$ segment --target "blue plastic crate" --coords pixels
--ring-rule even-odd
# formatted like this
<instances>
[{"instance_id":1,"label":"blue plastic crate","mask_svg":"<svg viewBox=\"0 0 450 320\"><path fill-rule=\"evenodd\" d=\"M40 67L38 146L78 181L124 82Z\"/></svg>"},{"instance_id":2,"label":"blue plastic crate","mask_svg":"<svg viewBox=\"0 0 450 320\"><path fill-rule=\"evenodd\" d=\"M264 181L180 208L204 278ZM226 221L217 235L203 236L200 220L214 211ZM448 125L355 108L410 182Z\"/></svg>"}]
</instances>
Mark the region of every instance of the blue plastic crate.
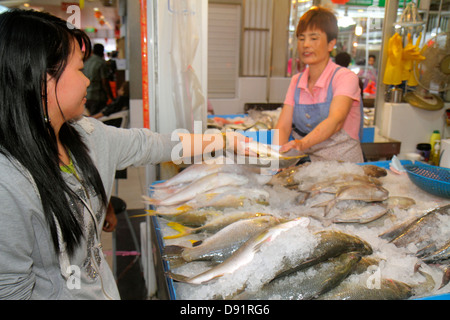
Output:
<instances>
[{"instance_id":1,"label":"blue plastic crate","mask_svg":"<svg viewBox=\"0 0 450 320\"><path fill-rule=\"evenodd\" d=\"M410 165L406 165L404 166L407 171L409 177L413 183L423 190L429 193L437 196L446 198L450 198L450 169L423 164L412 164Z\"/></svg>"}]
</instances>

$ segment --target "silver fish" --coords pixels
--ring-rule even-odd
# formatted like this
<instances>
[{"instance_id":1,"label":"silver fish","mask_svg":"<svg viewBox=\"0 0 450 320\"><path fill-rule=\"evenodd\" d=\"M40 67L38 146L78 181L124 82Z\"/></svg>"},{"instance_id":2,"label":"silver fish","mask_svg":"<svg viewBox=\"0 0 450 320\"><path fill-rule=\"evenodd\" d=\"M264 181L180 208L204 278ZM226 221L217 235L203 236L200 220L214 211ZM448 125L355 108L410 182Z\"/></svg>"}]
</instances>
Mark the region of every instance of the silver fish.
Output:
<instances>
[{"instance_id":1,"label":"silver fish","mask_svg":"<svg viewBox=\"0 0 450 320\"><path fill-rule=\"evenodd\" d=\"M336 176L330 177L322 181L317 182L310 186L306 185L301 188L301 191L310 192L325 192L322 190L330 190L327 192L335 193L336 191L331 192L332 188L337 185L339 185L339 188L347 186L358 183L363 184L373 184L379 186L383 185L379 180L375 178L357 174L346 173Z\"/></svg>"},{"instance_id":2,"label":"silver fish","mask_svg":"<svg viewBox=\"0 0 450 320\"><path fill-rule=\"evenodd\" d=\"M381 238L393 243L399 247L404 247L413 242L417 247L420 250L425 248L434 242L433 236L441 226L441 222L440 215L446 215L450 214L450 205L436 208L427 212L420 217L404 223L398 226L396 226L380 235Z\"/></svg>"},{"instance_id":3,"label":"silver fish","mask_svg":"<svg viewBox=\"0 0 450 320\"><path fill-rule=\"evenodd\" d=\"M222 263L202 273L192 277L188 277L169 272L168 276L177 281L195 284L201 284L206 283L216 278L221 277L226 274L230 274L239 269L239 268L248 264L252 261L255 255L265 243L271 242L275 239L282 233L295 227L300 225L307 226L309 223L309 219L303 217L283 223L268 229L251 238L228 258Z\"/></svg>"},{"instance_id":4,"label":"silver fish","mask_svg":"<svg viewBox=\"0 0 450 320\"><path fill-rule=\"evenodd\" d=\"M367 205L347 210L339 214L333 218L333 223L354 223L365 224L373 221L378 219L388 213L391 210L385 206L378 204L369 204Z\"/></svg>"},{"instance_id":5,"label":"silver fish","mask_svg":"<svg viewBox=\"0 0 450 320\"><path fill-rule=\"evenodd\" d=\"M405 210L416 204L415 200L411 198L407 197L399 196L389 196L387 200L383 201L383 203L387 205L390 208L398 207L397 208Z\"/></svg>"},{"instance_id":6,"label":"silver fish","mask_svg":"<svg viewBox=\"0 0 450 320\"><path fill-rule=\"evenodd\" d=\"M357 200L367 202L383 201L387 199L389 195L389 191L386 189L380 186L369 184L362 184L364 185L349 186L340 188L338 192L335 195L334 199L327 201L323 203L314 205L313 207L325 206L325 216L334 207L337 202L347 200Z\"/></svg>"},{"instance_id":7,"label":"silver fish","mask_svg":"<svg viewBox=\"0 0 450 320\"><path fill-rule=\"evenodd\" d=\"M276 150L275 146L273 146L265 144L255 141L250 141L252 142L247 142L243 143L243 146L248 149L259 157L259 158L275 160L282 160L299 159L303 157L304 157L308 156L304 154L293 156L288 156L284 155L278 151Z\"/></svg>"},{"instance_id":8,"label":"silver fish","mask_svg":"<svg viewBox=\"0 0 450 320\"><path fill-rule=\"evenodd\" d=\"M215 217L208 221L203 225L196 228L190 228L178 223L174 222L170 222L166 225L179 232L178 234L171 236L165 236L164 239L173 239L182 237L204 231L211 232L215 232L239 220L259 217L266 216L270 216L270 214L257 212L238 211L234 211Z\"/></svg>"},{"instance_id":9,"label":"silver fish","mask_svg":"<svg viewBox=\"0 0 450 320\"><path fill-rule=\"evenodd\" d=\"M164 214L158 215L162 218L170 221L179 223L187 227L196 228L194 227L199 227L203 225L209 221L222 215L223 215L223 211L204 209L199 210L190 210L182 212L178 214ZM147 215L152 215L152 214L156 215L156 212L148 210L152 213Z\"/></svg>"},{"instance_id":10,"label":"silver fish","mask_svg":"<svg viewBox=\"0 0 450 320\"><path fill-rule=\"evenodd\" d=\"M145 215L158 215L166 217L170 219L170 217L176 217L183 213L205 209L213 209L236 208L244 206L247 203L265 205L269 205L269 193L263 189L231 186L226 186L210 190L204 193L198 194L192 199L182 204L170 206L155 206L155 210L147 210L148 214ZM143 196L144 200L148 203L153 203L151 198Z\"/></svg>"},{"instance_id":11,"label":"silver fish","mask_svg":"<svg viewBox=\"0 0 450 320\"><path fill-rule=\"evenodd\" d=\"M185 206L189 206L193 209L206 208L206 207L219 209L224 208L234 208L243 206L245 202L255 203L264 205L268 205L270 193L262 189L256 188L233 186L226 186L211 190L205 193L199 194L184 204Z\"/></svg>"},{"instance_id":12,"label":"silver fish","mask_svg":"<svg viewBox=\"0 0 450 320\"><path fill-rule=\"evenodd\" d=\"M164 247L164 258L170 260L172 268L182 263L198 260L211 260L217 262L222 262L238 249L244 243L250 238L260 232L281 222L276 217L270 216L263 216L261 217L246 219L237 221L227 226L211 236L203 240L193 243L193 247L184 247L172 245Z\"/></svg>"},{"instance_id":13,"label":"silver fish","mask_svg":"<svg viewBox=\"0 0 450 320\"><path fill-rule=\"evenodd\" d=\"M197 195L208 191L217 188L224 186L237 186L246 184L249 180L244 176L235 174L218 172L220 173L213 173L196 180L182 188L174 194L166 198L161 200L155 199L150 198L146 196L143 196L146 201L150 204L160 206L169 206L183 203L192 199Z\"/></svg>"},{"instance_id":14,"label":"silver fish","mask_svg":"<svg viewBox=\"0 0 450 320\"><path fill-rule=\"evenodd\" d=\"M156 189L160 189L172 187L177 186L183 184L189 183L202 177L215 173L220 172L226 166L222 164L192 164L173 177L163 182L152 185L151 188Z\"/></svg>"},{"instance_id":15,"label":"silver fish","mask_svg":"<svg viewBox=\"0 0 450 320\"><path fill-rule=\"evenodd\" d=\"M449 241L442 246L438 248L434 251L424 256L421 256L421 259L426 263L446 263L450 262L450 241Z\"/></svg>"}]
</instances>

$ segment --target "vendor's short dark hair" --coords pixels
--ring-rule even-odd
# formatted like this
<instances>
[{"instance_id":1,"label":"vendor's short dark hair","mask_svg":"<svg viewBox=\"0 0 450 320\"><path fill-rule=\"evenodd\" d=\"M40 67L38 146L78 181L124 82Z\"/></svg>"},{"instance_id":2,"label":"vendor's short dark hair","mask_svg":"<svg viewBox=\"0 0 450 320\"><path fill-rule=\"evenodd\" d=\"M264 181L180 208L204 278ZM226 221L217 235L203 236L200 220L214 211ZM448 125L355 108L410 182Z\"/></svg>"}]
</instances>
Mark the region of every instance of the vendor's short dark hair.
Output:
<instances>
[{"instance_id":1,"label":"vendor's short dark hair","mask_svg":"<svg viewBox=\"0 0 450 320\"><path fill-rule=\"evenodd\" d=\"M318 29L326 33L328 42L337 39L338 32L338 28L337 19L334 13L330 10L326 8L318 6L314 6L305 13L303 15L300 19L297 27L296 34L297 38L302 33L309 29Z\"/></svg>"}]
</instances>

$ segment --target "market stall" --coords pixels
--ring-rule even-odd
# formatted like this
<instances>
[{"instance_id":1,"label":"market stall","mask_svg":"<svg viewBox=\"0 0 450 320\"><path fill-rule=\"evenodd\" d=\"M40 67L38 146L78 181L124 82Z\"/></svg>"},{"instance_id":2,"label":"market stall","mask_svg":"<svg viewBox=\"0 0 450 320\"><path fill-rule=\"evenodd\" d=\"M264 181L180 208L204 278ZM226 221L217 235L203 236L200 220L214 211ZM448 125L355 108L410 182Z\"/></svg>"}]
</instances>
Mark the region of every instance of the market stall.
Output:
<instances>
[{"instance_id":1,"label":"market stall","mask_svg":"<svg viewBox=\"0 0 450 320\"><path fill-rule=\"evenodd\" d=\"M448 299L450 290L448 261L449 255L450 195L446 168L433 179L420 177L418 170L433 171L436 167L395 159L358 165L347 163L329 162L311 163L287 168L272 176L261 174L253 165L215 165L195 164L163 183L155 183L149 189L149 201L153 207L151 222L154 233L153 246L157 257L156 270L160 278L159 291L160 298L201 300L218 299L410 299ZM202 192L187 194L204 183L209 185ZM420 184L425 179L434 186ZM218 181L227 181L218 187Z\"/></svg>"},{"instance_id":2,"label":"market stall","mask_svg":"<svg viewBox=\"0 0 450 320\"><path fill-rule=\"evenodd\" d=\"M211 178L209 189L178 202L159 202L181 191L173 185L164 192L163 183L152 183L148 193L151 212L152 245L158 282L158 296L164 299L326 299L341 298L344 293L353 298L376 299L449 299L448 241L450 237L448 215L450 201L448 195L430 193L426 186L419 187L414 177L413 166L404 172L397 167L390 168L391 161L378 161L371 163L386 170L383 176L367 178L368 163L358 165L334 162L314 163L303 166L296 166L272 176L254 172L255 165L227 165L216 170L246 178L239 183L230 178L231 185L221 185L220 193L212 187L221 179ZM442 127L444 110L450 106L444 103L439 110L425 110L406 102L402 96L409 90L399 91L400 84L390 79L383 83L387 67L392 67L392 61L388 61L389 39L397 33L401 38L398 43L409 55L409 62L417 63L426 34L421 37L419 27L426 22L406 21L397 28L399 1L387 1L385 21L383 29L383 50L380 54L381 67L378 74L376 96L370 103L371 122L365 133L362 146L367 160L373 161L398 157L403 160L419 142L427 142L434 129L440 129L443 138L448 137L447 126ZM271 130L276 122L276 109L281 105L267 103L271 110L257 113L246 107L243 114L208 116L208 127L223 130L239 130L260 141L272 143ZM273 224L272 218L277 220L275 225L266 225L263 231L252 226L253 233L244 235L231 233L224 238L237 241L226 242L226 254L223 243L217 256L211 254L206 258L195 258L194 252L205 248L205 243L211 244L213 237L228 229L233 223L208 231L202 227L217 218L235 216L246 213L258 215L253 217L242 215L234 223L264 218L266 224ZM433 185L442 183L447 193L449 179L445 169L432 178ZM367 195L347 195L343 188L331 190L331 185L347 184L345 191L361 192L366 189L379 193ZM192 176L198 178L214 174L204 167ZM192 183L198 180L191 179L184 182L186 189L180 193L194 190ZM175 178L180 178L196 164L183 169ZM401 74L392 69L390 75ZM195 223L181 219L197 219ZM414 73L407 77L413 82ZM346 189L355 182L357 187ZM332 279L323 275L333 274ZM412 162L401 162L407 166ZM327 251L331 246L335 251Z\"/></svg>"}]
</instances>

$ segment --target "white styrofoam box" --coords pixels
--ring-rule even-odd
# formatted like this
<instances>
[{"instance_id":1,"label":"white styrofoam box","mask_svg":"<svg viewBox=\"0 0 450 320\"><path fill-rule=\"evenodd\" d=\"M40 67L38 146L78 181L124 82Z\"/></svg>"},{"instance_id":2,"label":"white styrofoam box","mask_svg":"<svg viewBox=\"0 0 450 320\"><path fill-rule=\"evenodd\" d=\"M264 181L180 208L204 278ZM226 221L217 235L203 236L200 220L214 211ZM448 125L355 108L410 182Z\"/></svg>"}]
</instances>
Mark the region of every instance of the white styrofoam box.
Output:
<instances>
[{"instance_id":1,"label":"white styrofoam box","mask_svg":"<svg viewBox=\"0 0 450 320\"><path fill-rule=\"evenodd\" d=\"M449 107L447 103L443 109L435 111L426 110L414 107L407 103L385 103L383 110L383 121L380 127L380 134L390 138L401 142L401 148L399 158L404 160L407 153L415 152L417 143L429 143L431 135L434 130L439 130L442 137L449 136L450 132L444 123L444 119L445 109Z\"/></svg>"}]
</instances>

